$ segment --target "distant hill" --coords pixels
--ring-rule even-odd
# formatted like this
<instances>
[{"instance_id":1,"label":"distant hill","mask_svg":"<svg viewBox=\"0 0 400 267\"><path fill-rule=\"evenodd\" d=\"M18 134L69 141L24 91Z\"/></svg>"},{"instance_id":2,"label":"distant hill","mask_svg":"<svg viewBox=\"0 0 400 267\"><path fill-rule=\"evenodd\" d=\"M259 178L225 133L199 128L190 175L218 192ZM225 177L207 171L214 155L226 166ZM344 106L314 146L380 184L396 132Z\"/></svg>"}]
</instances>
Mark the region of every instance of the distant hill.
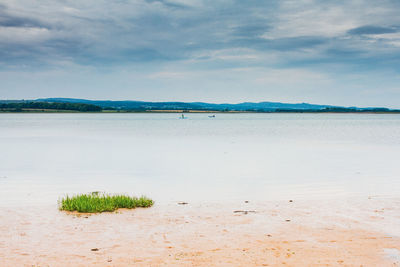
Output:
<instances>
[{"instance_id":1,"label":"distant hill","mask_svg":"<svg viewBox=\"0 0 400 267\"><path fill-rule=\"evenodd\" d=\"M276 102L260 102L256 103L250 102L246 102L235 104L223 103L225 104L217 104L201 102L156 102L134 101L122 101L100 100L74 99L68 98L48 98L44 99L38 99L35 101L71 103L81 103L95 105L102 107L104 109L131 110L137 111L154 110L186 110L223 111L241 111L264 112L305 112L309 111L314 112L322 112L320 111L332 112L336 111L340 112L351 111L355 112L360 111L391 111L390 109L384 108L368 108L346 107L327 105L323 105L304 103L293 103L295 104Z\"/></svg>"},{"instance_id":2,"label":"distant hill","mask_svg":"<svg viewBox=\"0 0 400 267\"><path fill-rule=\"evenodd\" d=\"M98 111L104 110L137 111L158 111L167 110L172 111L176 110L183 111L205 111L226 112L230 111L243 112L400 112L400 110L393 110L386 108L370 108L348 107L325 105L320 105L304 103L295 103L295 104L275 102L262 102L256 103L250 102L246 102L235 104L223 103L225 104L218 104L199 102L156 102L134 101L122 101L100 100L75 99L71 98L41 98L43 99L27 100L0 100L0 103L4 104L17 103L52 103L81 104L87 105L92 108L95 106L99 107Z\"/></svg>"},{"instance_id":3,"label":"distant hill","mask_svg":"<svg viewBox=\"0 0 400 267\"><path fill-rule=\"evenodd\" d=\"M199 102L155 102L133 101L88 100L84 99L58 98L48 98L44 99L38 99L34 101L52 102L73 103L82 103L96 105L105 108L109 108L125 110L201 110L224 111L274 111L278 109L287 109L318 110L334 106L309 104L305 103L293 104L274 102L261 102L257 103L247 102L236 104L218 104Z\"/></svg>"}]
</instances>

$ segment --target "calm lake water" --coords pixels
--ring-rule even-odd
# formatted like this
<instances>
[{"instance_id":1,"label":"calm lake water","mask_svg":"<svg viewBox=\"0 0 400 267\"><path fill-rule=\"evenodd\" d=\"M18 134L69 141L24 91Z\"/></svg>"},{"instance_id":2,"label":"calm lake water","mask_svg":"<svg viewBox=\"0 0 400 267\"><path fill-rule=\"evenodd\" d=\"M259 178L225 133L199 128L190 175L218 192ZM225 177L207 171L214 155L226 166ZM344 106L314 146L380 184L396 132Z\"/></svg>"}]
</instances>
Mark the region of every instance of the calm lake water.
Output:
<instances>
[{"instance_id":1,"label":"calm lake water","mask_svg":"<svg viewBox=\"0 0 400 267\"><path fill-rule=\"evenodd\" d=\"M185 120L178 119L180 114L0 114L0 206L46 204L53 203L64 194L99 191L132 193L138 195L144 194L158 201L212 201L282 199L356 196L398 196L400 192L400 115L358 114L216 114L216 118L209 118L207 114L188 114Z\"/></svg>"}]
</instances>

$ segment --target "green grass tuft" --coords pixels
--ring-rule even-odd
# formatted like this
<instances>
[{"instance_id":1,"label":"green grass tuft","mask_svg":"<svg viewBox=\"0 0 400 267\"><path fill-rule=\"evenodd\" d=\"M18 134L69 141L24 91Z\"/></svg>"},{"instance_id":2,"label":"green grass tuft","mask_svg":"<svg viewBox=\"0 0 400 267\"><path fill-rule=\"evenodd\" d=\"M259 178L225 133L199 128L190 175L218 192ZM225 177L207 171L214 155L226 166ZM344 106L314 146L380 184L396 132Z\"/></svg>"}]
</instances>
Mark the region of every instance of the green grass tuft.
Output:
<instances>
[{"instance_id":1,"label":"green grass tuft","mask_svg":"<svg viewBox=\"0 0 400 267\"><path fill-rule=\"evenodd\" d=\"M125 208L132 209L138 207L150 207L155 203L150 199L143 196L139 198L116 194L108 194L97 192L92 192L94 193L76 195L71 197L67 195L66 197L60 199L59 204L59 209L67 211L76 211L84 213L89 213L110 212L114 211L120 208Z\"/></svg>"}]
</instances>

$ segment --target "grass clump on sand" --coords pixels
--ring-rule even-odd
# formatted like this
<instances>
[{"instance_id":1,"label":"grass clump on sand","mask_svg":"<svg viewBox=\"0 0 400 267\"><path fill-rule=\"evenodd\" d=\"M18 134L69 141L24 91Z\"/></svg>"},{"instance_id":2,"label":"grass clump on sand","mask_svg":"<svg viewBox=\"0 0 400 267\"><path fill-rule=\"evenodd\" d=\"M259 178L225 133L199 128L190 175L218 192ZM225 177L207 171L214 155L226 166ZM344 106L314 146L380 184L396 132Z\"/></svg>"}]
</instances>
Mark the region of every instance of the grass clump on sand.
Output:
<instances>
[{"instance_id":1,"label":"grass clump on sand","mask_svg":"<svg viewBox=\"0 0 400 267\"><path fill-rule=\"evenodd\" d=\"M110 212L114 211L120 208L126 208L131 209L139 207L150 207L155 203L150 199L143 196L139 198L125 195L114 194L108 194L96 192L92 192L94 193L76 195L71 197L67 195L66 197L60 199L59 204L60 210L71 211L76 211L84 213L89 213Z\"/></svg>"}]
</instances>

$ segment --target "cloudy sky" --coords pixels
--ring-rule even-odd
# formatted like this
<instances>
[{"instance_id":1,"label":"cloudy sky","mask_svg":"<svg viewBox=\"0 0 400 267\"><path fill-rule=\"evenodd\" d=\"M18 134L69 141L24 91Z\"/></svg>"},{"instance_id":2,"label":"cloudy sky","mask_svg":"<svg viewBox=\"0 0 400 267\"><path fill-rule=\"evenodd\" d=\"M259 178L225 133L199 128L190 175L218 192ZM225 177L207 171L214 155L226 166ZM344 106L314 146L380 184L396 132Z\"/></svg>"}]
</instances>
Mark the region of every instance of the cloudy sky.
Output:
<instances>
[{"instance_id":1,"label":"cloudy sky","mask_svg":"<svg viewBox=\"0 0 400 267\"><path fill-rule=\"evenodd\" d=\"M254 101L309 102L313 103L343 105L400 107L400 0L264 0L116 0L112 1L98 0L0 0L0 99L26 99L44 97L67 97L97 99L123 99L157 101L204 101L216 103Z\"/></svg>"}]
</instances>

